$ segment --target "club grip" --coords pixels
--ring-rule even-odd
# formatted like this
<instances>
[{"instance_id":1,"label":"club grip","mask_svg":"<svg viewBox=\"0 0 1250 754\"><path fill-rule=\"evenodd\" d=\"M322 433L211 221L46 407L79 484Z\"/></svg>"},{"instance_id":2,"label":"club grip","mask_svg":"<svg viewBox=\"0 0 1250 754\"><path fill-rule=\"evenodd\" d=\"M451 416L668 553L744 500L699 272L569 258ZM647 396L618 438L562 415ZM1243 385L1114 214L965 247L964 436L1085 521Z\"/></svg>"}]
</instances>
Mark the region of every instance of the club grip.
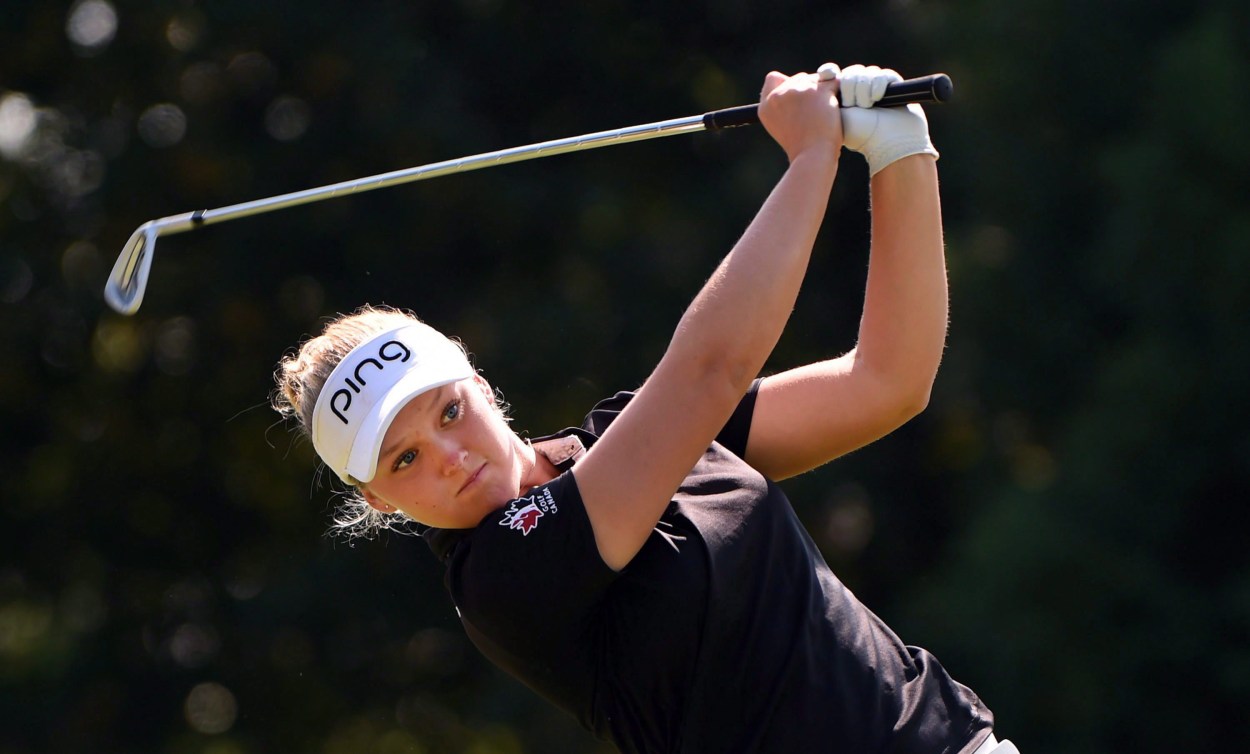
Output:
<instances>
[{"instance_id":1,"label":"club grip","mask_svg":"<svg viewBox=\"0 0 1250 754\"><path fill-rule=\"evenodd\" d=\"M942 72L922 77L904 80L890 84L881 100L876 103L875 107L896 107L914 103L945 103L953 96L953 85L950 77ZM703 115L703 123L706 130L715 130L759 124L758 103L709 112Z\"/></svg>"}]
</instances>

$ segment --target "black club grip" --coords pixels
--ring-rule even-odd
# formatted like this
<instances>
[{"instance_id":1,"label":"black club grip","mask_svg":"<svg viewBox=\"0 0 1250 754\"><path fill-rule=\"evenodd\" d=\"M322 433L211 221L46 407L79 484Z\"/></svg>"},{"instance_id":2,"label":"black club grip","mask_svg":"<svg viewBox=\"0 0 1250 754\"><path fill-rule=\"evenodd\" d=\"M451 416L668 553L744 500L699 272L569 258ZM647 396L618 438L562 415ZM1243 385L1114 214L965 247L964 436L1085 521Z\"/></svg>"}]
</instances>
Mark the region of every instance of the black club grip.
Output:
<instances>
[{"instance_id":1,"label":"black club grip","mask_svg":"<svg viewBox=\"0 0 1250 754\"><path fill-rule=\"evenodd\" d=\"M875 107L896 107L914 103L945 103L953 96L953 84L947 74L939 73L901 81L890 84L881 100L876 103ZM703 115L703 123L706 130L716 130L758 124L758 103L709 112Z\"/></svg>"}]
</instances>

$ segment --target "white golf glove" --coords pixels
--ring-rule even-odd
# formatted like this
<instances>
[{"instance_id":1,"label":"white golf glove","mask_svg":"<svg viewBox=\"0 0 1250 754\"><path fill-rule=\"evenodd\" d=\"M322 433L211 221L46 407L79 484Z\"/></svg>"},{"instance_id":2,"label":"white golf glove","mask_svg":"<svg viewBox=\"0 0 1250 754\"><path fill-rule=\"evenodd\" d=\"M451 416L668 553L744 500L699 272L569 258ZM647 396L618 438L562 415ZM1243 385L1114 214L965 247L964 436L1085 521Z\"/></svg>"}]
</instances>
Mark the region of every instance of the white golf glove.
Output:
<instances>
[{"instance_id":1,"label":"white golf glove","mask_svg":"<svg viewBox=\"0 0 1250 754\"><path fill-rule=\"evenodd\" d=\"M870 175L874 175L890 164L906 156L923 153L938 156L928 133L927 120L921 107L915 103L904 107L874 108L890 83L903 80L897 72L875 66L851 65L837 73L837 66L826 64L818 71L822 80L827 80L832 72L840 81L840 100L845 148L863 154L868 163Z\"/></svg>"}]
</instances>

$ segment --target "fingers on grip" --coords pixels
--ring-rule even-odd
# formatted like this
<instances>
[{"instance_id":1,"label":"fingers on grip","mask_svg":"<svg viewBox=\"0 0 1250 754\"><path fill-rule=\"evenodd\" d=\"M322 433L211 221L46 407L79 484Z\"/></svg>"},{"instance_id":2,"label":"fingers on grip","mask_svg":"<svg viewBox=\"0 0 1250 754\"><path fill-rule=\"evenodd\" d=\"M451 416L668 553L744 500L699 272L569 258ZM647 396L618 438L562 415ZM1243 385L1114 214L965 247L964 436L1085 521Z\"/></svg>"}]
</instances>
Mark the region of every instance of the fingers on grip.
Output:
<instances>
[{"instance_id":1,"label":"fingers on grip","mask_svg":"<svg viewBox=\"0 0 1250 754\"><path fill-rule=\"evenodd\" d=\"M890 83L903 80L901 76L892 69L883 69L877 66L867 66L855 64L843 69L840 76L841 102L844 107L872 108L883 96Z\"/></svg>"},{"instance_id":2,"label":"fingers on grip","mask_svg":"<svg viewBox=\"0 0 1250 754\"><path fill-rule=\"evenodd\" d=\"M889 85L902 80L902 76L890 69L881 69L880 74L871 80L870 93L871 100L874 104L880 101Z\"/></svg>"}]
</instances>

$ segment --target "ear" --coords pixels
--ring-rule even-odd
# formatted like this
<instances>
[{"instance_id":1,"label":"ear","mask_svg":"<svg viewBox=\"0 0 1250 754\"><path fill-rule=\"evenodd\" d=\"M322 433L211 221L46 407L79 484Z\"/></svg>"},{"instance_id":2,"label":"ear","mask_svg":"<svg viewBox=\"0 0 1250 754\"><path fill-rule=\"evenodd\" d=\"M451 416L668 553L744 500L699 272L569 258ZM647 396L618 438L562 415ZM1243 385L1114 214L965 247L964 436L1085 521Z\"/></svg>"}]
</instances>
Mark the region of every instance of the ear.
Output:
<instances>
[{"instance_id":1,"label":"ear","mask_svg":"<svg viewBox=\"0 0 1250 754\"><path fill-rule=\"evenodd\" d=\"M366 485L362 485L358 488L361 494L370 507L382 513L392 513L396 511L395 507L385 502Z\"/></svg>"},{"instance_id":2,"label":"ear","mask_svg":"<svg viewBox=\"0 0 1250 754\"><path fill-rule=\"evenodd\" d=\"M496 401L494 390L483 376L479 374L476 374L472 377L475 383L483 393L487 400L492 405L494 405Z\"/></svg>"}]
</instances>

